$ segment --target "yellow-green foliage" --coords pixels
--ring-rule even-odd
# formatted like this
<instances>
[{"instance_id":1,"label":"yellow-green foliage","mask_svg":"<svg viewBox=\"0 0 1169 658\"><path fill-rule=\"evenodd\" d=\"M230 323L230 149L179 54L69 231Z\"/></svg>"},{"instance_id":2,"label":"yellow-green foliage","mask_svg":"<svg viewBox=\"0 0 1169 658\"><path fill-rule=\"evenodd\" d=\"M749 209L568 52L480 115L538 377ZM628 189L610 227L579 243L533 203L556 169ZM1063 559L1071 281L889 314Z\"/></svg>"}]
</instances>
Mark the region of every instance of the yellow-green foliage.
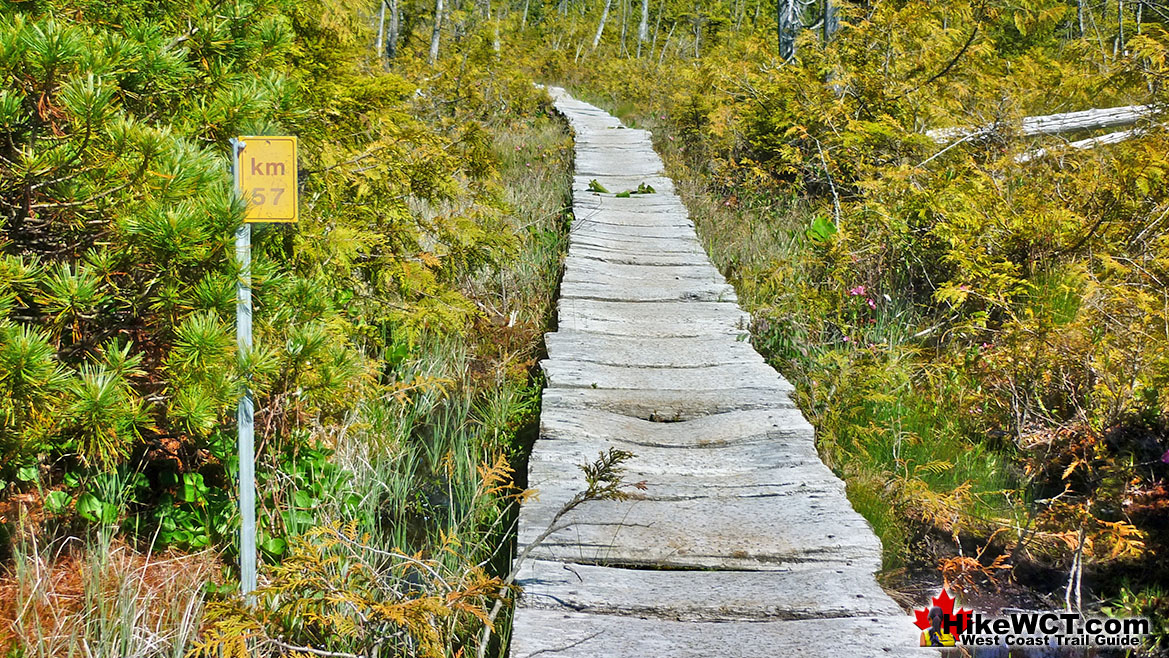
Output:
<instances>
[{"instance_id":1,"label":"yellow-green foliage","mask_svg":"<svg viewBox=\"0 0 1169 658\"><path fill-rule=\"evenodd\" d=\"M461 555L458 539L449 536L442 550L456 556L457 569L452 569L443 561L378 549L352 525L321 527L293 540L287 556L268 570L269 583L257 592L254 607L238 602L210 604L204 619L211 625L192 655L209 657L277 654L287 651L302 655L324 646L353 655L373 656L414 655L435 658L450 655L450 650L469 629L487 621L487 608L506 591L500 579L487 574L471 555Z\"/></svg>"},{"instance_id":2,"label":"yellow-green foliage","mask_svg":"<svg viewBox=\"0 0 1169 658\"><path fill-rule=\"evenodd\" d=\"M356 520L366 558L395 545L418 564L439 561L468 593L466 601L440 594L417 614L386 602L384 620L418 635L401 646L433 656L482 628L482 607L502 593L484 570L504 538L501 496L477 494L477 466L513 451L536 408L530 370L549 309L563 241L569 153L563 126L550 118L546 98L516 66L495 51L476 13L455 11L439 61L431 67L414 50L424 14L410 7L396 58L390 63L373 49L377 3L269 1L167 5L78 1L0 4L0 252L0 472L6 495L19 494L34 507L34 538L123 529L139 540L190 550L216 546L233 563L237 533L235 405L245 381L256 397L260 557L303 566L329 560L316 537L293 541L311 527ZM299 225L253 225L254 350L238 355L233 328L237 276L231 235L243 216L228 179L228 138L243 134L294 134L300 138ZM321 572L322 587L334 577L360 591L360 573ZM314 636L305 642L343 644L343 635ZM438 616L449 626L439 633L427 630ZM383 554L376 568L397 569ZM271 583L292 575L277 568Z\"/></svg>"},{"instance_id":3,"label":"yellow-green foliage","mask_svg":"<svg viewBox=\"0 0 1169 658\"><path fill-rule=\"evenodd\" d=\"M1115 6L1085 3L1087 30L1081 38L1075 3L1035 0L1020 3L910 2L841 5L841 27L826 44L820 32L803 31L793 63L777 60L773 18L738 20L736 7L712 8L696 55L697 31L650 57L627 56L612 41L597 54L550 53L548 67L578 92L620 111L628 120L651 129L695 215L704 242L755 315L755 342L797 385L797 399L816 425L823 454L849 481L854 500L886 540L886 565L945 560L917 543L928 533L992 538L1019 560L1030 558L1065 569L1081 551L1088 563L1164 580L1166 573L1147 569L1169 545L1163 517L1169 420L1165 382L1169 337L1165 225L1168 134L1151 120L1137 139L1085 152L1063 149L1058 138L1023 139L1016 130L1022 116L1164 100L1167 38L1162 17L1125 11L1122 34ZM983 137L951 145L935 143L925 131L956 126L992 127ZM1047 147L1050 155L1021 164L1017 154Z\"/></svg>"}]
</instances>

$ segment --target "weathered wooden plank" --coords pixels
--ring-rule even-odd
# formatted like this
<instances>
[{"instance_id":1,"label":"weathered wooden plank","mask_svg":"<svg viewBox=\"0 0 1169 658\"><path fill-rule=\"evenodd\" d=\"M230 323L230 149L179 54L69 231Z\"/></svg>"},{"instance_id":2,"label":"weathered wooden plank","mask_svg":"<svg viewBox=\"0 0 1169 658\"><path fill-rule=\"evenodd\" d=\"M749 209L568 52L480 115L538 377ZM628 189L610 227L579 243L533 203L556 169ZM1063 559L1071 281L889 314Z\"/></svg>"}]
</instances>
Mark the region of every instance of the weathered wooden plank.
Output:
<instances>
[{"instance_id":1,"label":"weathered wooden plank","mask_svg":"<svg viewBox=\"0 0 1169 658\"><path fill-rule=\"evenodd\" d=\"M613 366L659 368L692 368L736 364L763 364L764 360L747 341L727 341L721 337L680 338L616 337L562 329L545 335L545 344L551 360L586 361Z\"/></svg>"},{"instance_id":2,"label":"weathered wooden plank","mask_svg":"<svg viewBox=\"0 0 1169 658\"><path fill-rule=\"evenodd\" d=\"M708 267L709 263L702 254L690 252L667 252L615 250L576 245L569 251L570 257L609 263L630 265L651 266L693 266Z\"/></svg>"},{"instance_id":3,"label":"weathered wooden plank","mask_svg":"<svg viewBox=\"0 0 1169 658\"><path fill-rule=\"evenodd\" d=\"M698 390L670 389L661 390L546 388L541 395L543 412L560 407L606 411L636 418L667 422L675 422L740 410L790 409L796 407L787 394L777 394L772 390L743 388Z\"/></svg>"},{"instance_id":4,"label":"weathered wooden plank","mask_svg":"<svg viewBox=\"0 0 1169 658\"><path fill-rule=\"evenodd\" d=\"M566 271L575 279L583 276L601 280L612 278L631 278L640 281L655 281L679 279L690 279L711 280L724 283L721 273L708 262L700 263L693 262L677 265L652 265L624 263L588 258L571 253L565 260Z\"/></svg>"},{"instance_id":5,"label":"weathered wooden plank","mask_svg":"<svg viewBox=\"0 0 1169 658\"><path fill-rule=\"evenodd\" d=\"M658 239L685 241L696 241L697 239L693 228L681 226L633 226L625 225L619 226L605 225L598 222L581 221L572 223L570 240L581 236L604 238L624 238L629 240Z\"/></svg>"},{"instance_id":6,"label":"weathered wooden plank","mask_svg":"<svg viewBox=\"0 0 1169 658\"><path fill-rule=\"evenodd\" d=\"M610 282L574 279L561 283L561 298L577 298L601 300L646 301L676 301L683 300L725 302L733 302L737 299L732 286L714 281L674 280L656 282L632 288Z\"/></svg>"},{"instance_id":7,"label":"weathered wooden plank","mask_svg":"<svg viewBox=\"0 0 1169 658\"><path fill-rule=\"evenodd\" d=\"M666 212L659 209L651 212L627 209L621 210L605 208L599 210L595 209L576 217L574 223L576 225L594 224L624 227L629 226L672 226L688 228L693 232L694 226L686 212L680 209L670 212Z\"/></svg>"},{"instance_id":8,"label":"weathered wooden plank","mask_svg":"<svg viewBox=\"0 0 1169 658\"><path fill-rule=\"evenodd\" d=\"M521 549L536 541L586 483L580 465L615 447L633 454L624 465L626 480L643 483L625 500L588 500L559 518L553 531L532 549L518 579L525 593L517 605L511 650L513 657L555 653L572 656L838 655L880 656L931 655L914 649L918 632L872 578L881 560L880 544L864 519L849 506L843 482L818 459L812 427L791 402L792 387L746 341L750 317L736 305L734 292L704 254L691 222L644 131L620 129L614 118L553 90L577 137L573 224L559 302L558 331L546 335L549 358L541 363L550 386L543 394L540 431L529 459L529 484L540 492L520 508L518 542ZM612 193L646 182L656 193L620 198ZM611 191L599 194L588 187L594 179ZM832 642L808 641L812 630Z\"/></svg>"},{"instance_id":9,"label":"weathered wooden plank","mask_svg":"<svg viewBox=\"0 0 1169 658\"><path fill-rule=\"evenodd\" d=\"M559 303L559 325L572 330L633 336L685 337L721 334L735 337L746 336L750 317L733 303L688 301L672 302L637 302L560 298Z\"/></svg>"},{"instance_id":10,"label":"weathered wooden plank","mask_svg":"<svg viewBox=\"0 0 1169 658\"><path fill-rule=\"evenodd\" d=\"M854 617L775 621L692 622L624 615L592 614L520 607L515 616L510 654L516 658L530 658L538 655L565 658L640 658L653 657L686 658L756 658L772 656L810 658L921 658L940 655L936 650L914 648L919 633L908 616Z\"/></svg>"},{"instance_id":11,"label":"weathered wooden plank","mask_svg":"<svg viewBox=\"0 0 1169 658\"><path fill-rule=\"evenodd\" d=\"M650 568L668 568L769 570L848 565L875 571L880 567L881 548L864 519L852 510L842 492L832 494L811 483L787 491L755 496L720 495L709 485L689 492L670 491L665 500L654 500L652 492L643 500L606 500L586 502L562 517L563 528L536 545L531 554L538 558L597 564L629 565ZM549 526L556 513L580 488L553 489L546 483L538 499L526 503L521 509L518 542L524 548Z\"/></svg>"},{"instance_id":12,"label":"weathered wooden plank","mask_svg":"<svg viewBox=\"0 0 1169 658\"><path fill-rule=\"evenodd\" d=\"M550 386L561 388L622 389L644 390L663 389L680 389L693 391L713 389L734 389L751 388L778 392L790 390L790 386L771 368L764 363L745 361L737 363L679 368L611 365L587 361L573 361L565 359L545 360L540 364ZM666 334L664 329L657 335L682 336L697 336L721 333L716 329L705 334L693 333L706 329L700 326L673 329L674 333ZM641 325L627 329L627 325L621 325L621 330L627 330L639 336L648 334L640 329ZM605 333L624 335L619 330L610 330ZM583 330L590 331L586 324Z\"/></svg>"},{"instance_id":13,"label":"weathered wooden plank","mask_svg":"<svg viewBox=\"0 0 1169 658\"><path fill-rule=\"evenodd\" d=\"M578 612L687 621L766 621L812 619L828 617L898 617L902 612L888 597L868 597L864 593L872 576L861 569L852 568L826 569L818 568L787 571L662 571L629 569L536 560L524 565L516 582L527 589L523 599L525 607L560 612ZM833 588L823 588L824 582L833 582Z\"/></svg>"},{"instance_id":14,"label":"weathered wooden plank","mask_svg":"<svg viewBox=\"0 0 1169 658\"><path fill-rule=\"evenodd\" d=\"M605 234L595 231L582 230L588 225L582 223L574 225L570 238L570 249L577 247L592 247L617 251L652 251L660 253L690 253L702 250L702 246L695 235L684 235L666 237L634 236L626 234L613 227L609 227L609 233ZM593 229L601 228L601 225L592 225Z\"/></svg>"}]
</instances>

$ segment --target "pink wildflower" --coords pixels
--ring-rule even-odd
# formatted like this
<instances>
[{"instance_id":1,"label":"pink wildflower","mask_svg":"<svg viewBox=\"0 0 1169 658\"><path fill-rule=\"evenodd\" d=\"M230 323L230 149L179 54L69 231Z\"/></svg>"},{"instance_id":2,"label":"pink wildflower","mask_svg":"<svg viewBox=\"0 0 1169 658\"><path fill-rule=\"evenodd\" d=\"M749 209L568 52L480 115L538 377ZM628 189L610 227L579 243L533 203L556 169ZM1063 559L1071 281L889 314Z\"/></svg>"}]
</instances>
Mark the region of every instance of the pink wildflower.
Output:
<instances>
[{"instance_id":1,"label":"pink wildflower","mask_svg":"<svg viewBox=\"0 0 1169 658\"><path fill-rule=\"evenodd\" d=\"M867 298L866 301L868 305L871 309L875 309L876 305L875 301L871 298Z\"/></svg>"},{"instance_id":2,"label":"pink wildflower","mask_svg":"<svg viewBox=\"0 0 1169 658\"><path fill-rule=\"evenodd\" d=\"M848 291L849 296L861 296L865 294L865 286L859 284L858 286Z\"/></svg>"}]
</instances>

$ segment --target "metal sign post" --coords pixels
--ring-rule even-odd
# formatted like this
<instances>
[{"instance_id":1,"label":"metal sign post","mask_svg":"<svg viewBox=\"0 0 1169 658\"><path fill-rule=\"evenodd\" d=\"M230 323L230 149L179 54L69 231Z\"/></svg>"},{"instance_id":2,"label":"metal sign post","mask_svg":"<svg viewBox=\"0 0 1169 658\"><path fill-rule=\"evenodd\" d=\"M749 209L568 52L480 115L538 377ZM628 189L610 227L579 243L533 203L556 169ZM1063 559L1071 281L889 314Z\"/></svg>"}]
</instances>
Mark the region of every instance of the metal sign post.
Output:
<instances>
[{"instance_id":1,"label":"metal sign post","mask_svg":"<svg viewBox=\"0 0 1169 658\"><path fill-rule=\"evenodd\" d=\"M236 323L237 345L241 364L252 348L252 306L250 273L251 257L251 224L259 222L290 223L298 221L297 166L296 158L297 142L296 137L239 137L230 140L232 156L232 176L236 197L246 199L248 206L244 221L235 231L236 257L240 270L237 286L237 314ZM250 373L245 373L245 385L237 409L239 464L239 495L241 519L240 536L240 558L241 592L249 603L254 603L254 593L257 587L256 507L254 437L254 403L250 386Z\"/></svg>"}]
</instances>

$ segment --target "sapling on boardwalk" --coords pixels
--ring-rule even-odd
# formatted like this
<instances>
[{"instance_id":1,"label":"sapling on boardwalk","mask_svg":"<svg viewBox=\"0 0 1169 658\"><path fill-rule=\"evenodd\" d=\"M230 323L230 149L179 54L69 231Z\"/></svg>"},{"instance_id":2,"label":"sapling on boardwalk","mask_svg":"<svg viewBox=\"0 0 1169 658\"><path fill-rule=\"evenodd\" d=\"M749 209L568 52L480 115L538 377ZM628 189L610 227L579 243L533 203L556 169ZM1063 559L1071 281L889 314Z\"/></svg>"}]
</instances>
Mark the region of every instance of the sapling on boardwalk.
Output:
<instances>
[{"instance_id":1,"label":"sapling on boardwalk","mask_svg":"<svg viewBox=\"0 0 1169 658\"><path fill-rule=\"evenodd\" d=\"M573 521L561 521L565 516L585 502L601 500L625 500L629 495L623 490L627 485L643 490L647 487L644 482L627 484L623 481L624 463L634 456L632 452L611 448L606 452L600 453L598 459L590 464L579 465L585 476L587 486L562 506L542 532L520 552L514 561L511 571L503 578L503 585L510 587L533 550L554 533L572 526ZM486 620L476 658L484 658L490 641L493 623L503 608L504 601L502 597L497 599Z\"/></svg>"}]
</instances>

